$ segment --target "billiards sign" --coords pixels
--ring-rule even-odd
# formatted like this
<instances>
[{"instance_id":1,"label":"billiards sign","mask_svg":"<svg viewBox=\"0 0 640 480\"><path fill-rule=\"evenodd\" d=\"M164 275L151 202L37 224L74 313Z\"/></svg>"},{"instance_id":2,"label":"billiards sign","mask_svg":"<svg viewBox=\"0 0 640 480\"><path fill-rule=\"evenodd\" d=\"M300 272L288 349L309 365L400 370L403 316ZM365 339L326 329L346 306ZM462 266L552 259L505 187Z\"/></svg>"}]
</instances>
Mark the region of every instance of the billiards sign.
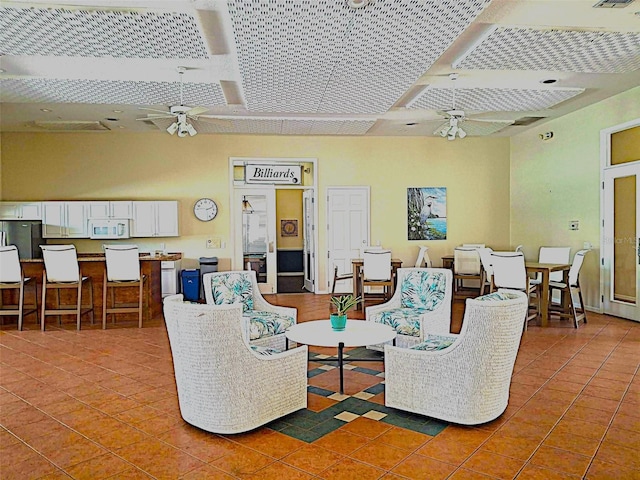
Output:
<instances>
[{"instance_id":1,"label":"billiards sign","mask_svg":"<svg viewBox=\"0 0 640 480\"><path fill-rule=\"evenodd\" d=\"M245 165L245 182L252 184L278 184L297 185L301 184L301 166L297 165L286 165L250 164Z\"/></svg>"}]
</instances>

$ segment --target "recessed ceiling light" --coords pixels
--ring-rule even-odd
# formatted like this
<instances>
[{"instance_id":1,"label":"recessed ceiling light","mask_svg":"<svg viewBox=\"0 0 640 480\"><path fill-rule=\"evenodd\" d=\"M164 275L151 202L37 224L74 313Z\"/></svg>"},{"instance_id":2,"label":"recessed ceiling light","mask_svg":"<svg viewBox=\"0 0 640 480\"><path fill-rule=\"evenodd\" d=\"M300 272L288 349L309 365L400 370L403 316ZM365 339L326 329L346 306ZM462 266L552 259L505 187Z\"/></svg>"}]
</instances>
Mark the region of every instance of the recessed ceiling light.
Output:
<instances>
[{"instance_id":1,"label":"recessed ceiling light","mask_svg":"<svg viewBox=\"0 0 640 480\"><path fill-rule=\"evenodd\" d=\"M112 110L113 113L123 113L123 110Z\"/></svg>"},{"instance_id":2,"label":"recessed ceiling light","mask_svg":"<svg viewBox=\"0 0 640 480\"><path fill-rule=\"evenodd\" d=\"M43 112L50 112L53 110L45 108L44 108L39 109Z\"/></svg>"},{"instance_id":3,"label":"recessed ceiling light","mask_svg":"<svg viewBox=\"0 0 640 480\"><path fill-rule=\"evenodd\" d=\"M544 79L543 81L542 79L540 83L547 84L552 84L557 82L559 80L555 79Z\"/></svg>"}]
</instances>

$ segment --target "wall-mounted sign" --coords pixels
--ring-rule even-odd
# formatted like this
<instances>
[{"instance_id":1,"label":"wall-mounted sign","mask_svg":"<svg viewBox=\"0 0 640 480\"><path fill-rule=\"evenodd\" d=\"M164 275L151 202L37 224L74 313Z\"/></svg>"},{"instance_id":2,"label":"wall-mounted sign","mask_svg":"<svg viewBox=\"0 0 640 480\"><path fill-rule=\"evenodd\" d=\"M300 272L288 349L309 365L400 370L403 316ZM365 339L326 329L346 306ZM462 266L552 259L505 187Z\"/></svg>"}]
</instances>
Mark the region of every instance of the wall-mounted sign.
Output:
<instances>
[{"instance_id":1,"label":"wall-mounted sign","mask_svg":"<svg viewBox=\"0 0 640 480\"><path fill-rule=\"evenodd\" d=\"M297 165L283 165L279 164L275 165L261 164L247 164L245 167L245 182L253 184L282 184L297 185L301 184L301 166Z\"/></svg>"}]
</instances>

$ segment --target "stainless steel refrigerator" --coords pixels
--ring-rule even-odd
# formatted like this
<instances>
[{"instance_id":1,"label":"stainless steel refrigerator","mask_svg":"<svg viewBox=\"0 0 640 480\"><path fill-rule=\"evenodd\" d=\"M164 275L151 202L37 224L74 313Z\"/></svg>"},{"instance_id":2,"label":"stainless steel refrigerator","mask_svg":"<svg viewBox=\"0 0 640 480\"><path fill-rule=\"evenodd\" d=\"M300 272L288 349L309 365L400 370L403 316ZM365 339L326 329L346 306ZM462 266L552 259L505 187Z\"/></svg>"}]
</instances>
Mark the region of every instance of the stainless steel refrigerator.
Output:
<instances>
[{"instance_id":1,"label":"stainless steel refrigerator","mask_svg":"<svg viewBox=\"0 0 640 480\"><path fill-rule=\"evenodd\" d=\"M42 237L42 221L37 221L5 220L0 222L0 245L16 245L21 259L42 258L42 252L39 246L45 243Z\"/></svg>"}]
</instances>

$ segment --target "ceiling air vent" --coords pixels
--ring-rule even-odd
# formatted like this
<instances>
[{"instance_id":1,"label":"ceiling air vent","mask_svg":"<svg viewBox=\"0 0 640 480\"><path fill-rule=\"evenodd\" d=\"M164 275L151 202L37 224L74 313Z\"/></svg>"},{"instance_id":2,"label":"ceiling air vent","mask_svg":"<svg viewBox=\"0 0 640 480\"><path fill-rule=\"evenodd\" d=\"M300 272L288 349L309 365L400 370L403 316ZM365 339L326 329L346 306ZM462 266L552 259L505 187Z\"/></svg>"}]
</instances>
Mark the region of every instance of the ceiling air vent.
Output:
<instances>
[{"instance_id":1,"label":"ceiling air vent","mask_svg":"<svg viewBox=\"0 0 640 480\"><path fill-rule=\"evenodd\" d=\"M634 0L601 0L592 6L595 8L623 8L631 4Z\"/></svg>"},{"instance_id":2,"label":"ceiling air vent","mask_svg":"<svg viewBox=\"0 0 640 480\"><path fill-rule=\"evenodd\" d=\"M518 119L511 125L514 126L527 126L545 118L547 117L522 117Z\"/></svg>"},{"instance_id":3,"label":"ceiling air vent","mask_svg":"<svg viewBox=\"0 0 640 480\"><path fill-rule=\"evenodd\" d=\"M108 131L111 130L99 121L34 121L33 124L36 127L52 131Z\"/></svg>"}]
</instances>

